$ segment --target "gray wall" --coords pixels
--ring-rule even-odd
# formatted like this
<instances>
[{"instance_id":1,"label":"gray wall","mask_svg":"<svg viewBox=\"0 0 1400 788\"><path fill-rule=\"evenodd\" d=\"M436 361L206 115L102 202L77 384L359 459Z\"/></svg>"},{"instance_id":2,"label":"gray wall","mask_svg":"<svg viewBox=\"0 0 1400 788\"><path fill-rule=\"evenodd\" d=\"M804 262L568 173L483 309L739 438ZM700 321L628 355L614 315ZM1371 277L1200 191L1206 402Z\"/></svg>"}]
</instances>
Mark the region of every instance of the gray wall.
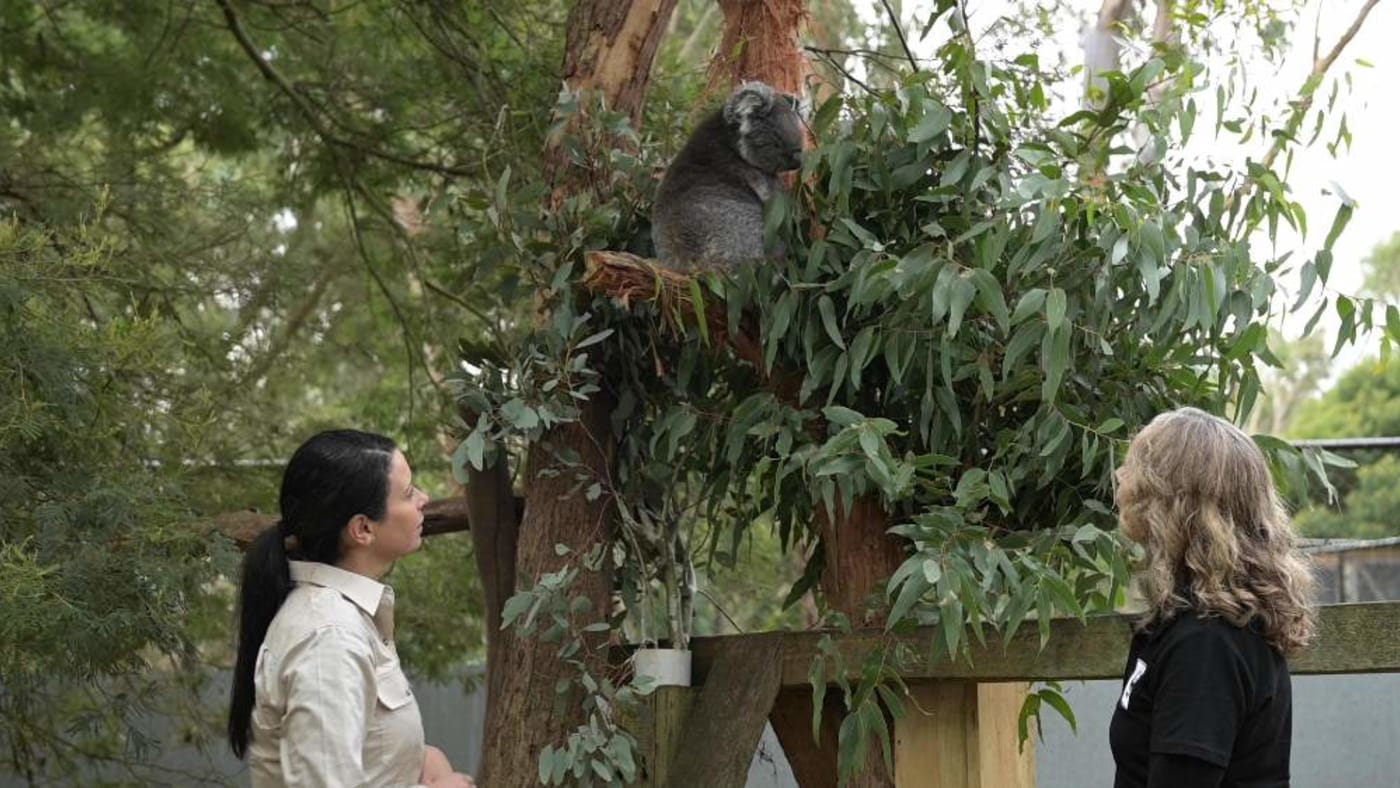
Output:
<instances>
[{"instance_id":1,"label":"gray wall","mask_svg":"<svg viewBox=\"0 0 1400 788\"><path fill-rule=\"evenodd\" d=\"M1400 674L1312 676L1294 677L1294 722L1292 760L1293 785L1299 788L1342 786L1361 788L1400 788ZM1121 681L1095 681L1065 685L1066 695L1076 714L1079 731L1078 736L1053 712L1044 719L1044 741L1040 743L1037 756L1038 788L1080 788L1112 785L1113 761L1107 745L1109 719L1121 688Z\"/></svg>"},{"instance_id":2,"label":"gray wall","mask_svg":"<svg viewBox=\"0 0 1400 788\"><path fill-rule=\"evenodd\" d=\"M1400 788L1400 674L1295 677L1292 772L1294 788ZM1112 785L1114 769L1107 742L1109 721L1121 687L1121 680L1069 683L1063 687L1077 718L1078 735L1052 710L1044 719L1044 740L1037 743L1037 788L1107 788ZM760 768L764 747L751 770L748 788L796 788L786 762L779 752L773 767ZM770 743L771 732L765 734L765 745ZM771 741L772 752L777 752L776 740Z\"/></svg>"},{"instance_id":3,"label":"gray wall","mask_svg":"<svg viewBox=\"0 0 1400 788\"><path fill-rule=\"evenodd\" d=\"M1342 786L1361 788L1400 788L1400 674L1296 677L1294 681L1295 704L1293 754L1293 785L1299 788ZM1107 745L1108 722L1119 691L1120 681L1068 683L1064 689L1078 719L1079 735L1072 733L1068 725L1051 711L1044 719L1044 740L1037 745L1038 788L1088 788L1112 785L1113 765ZM465 693L461 684L437 685L415 683L428 741L446 751L456 767L472 773L478 766L484 705L484 692ZM168 752L163 760L166 765L209 775L211 784L222 782L247 785L242 766L222 747L205 756L191 751ZM770 729L766 731L749 772L748 788L796 788L791 771ZM0 788L26 785L13 776L0 774ZM211 703L223 703L225 684L211 689ZM197 779L170 780L167 785L197 785Z\"/></svg>"}]
</instances>

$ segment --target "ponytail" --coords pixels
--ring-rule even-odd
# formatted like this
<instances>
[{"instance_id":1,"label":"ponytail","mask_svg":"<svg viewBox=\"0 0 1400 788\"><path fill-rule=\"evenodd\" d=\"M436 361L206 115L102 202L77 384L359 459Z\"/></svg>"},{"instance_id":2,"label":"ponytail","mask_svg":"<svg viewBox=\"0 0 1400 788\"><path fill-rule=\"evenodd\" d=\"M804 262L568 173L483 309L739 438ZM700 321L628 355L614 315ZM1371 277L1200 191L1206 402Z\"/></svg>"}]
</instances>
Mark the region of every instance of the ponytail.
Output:
<instances>
[{"instance_id":1,"label":"ponytail","mask_svg":"<svg viewBox=\"0 0 1400 788\"><path fill-rule=\"evenodd\" d=\"M288 558L334 565L339 559L341 536L347 522L358 513L379 521L386 510L389 467L396 445L387 437L350 430L331 430L314 435L295 451L284 473L279 498L282 521L260 533L244 557L238 607L238 638L228 721L228 740L233 753L242 760L252 739L251 716L256 701L254 675L258 656L272 621L293 588Z\"/></svg>"},{"instance_id":2,"label":"ponytail","mask_svg":"<svg viewBox=\"0 0 1400 788\"><path fill-rule=\"evenodd\" d=\"M292 589L289 565L280 521L276 526L266 528L256 539L244 557L238 607L239 628L228 724L228 738L233 753L242 760L251 738L251 714L254 703L254 672L259 652L272 619Z\"/></svg>"}]
</instances>

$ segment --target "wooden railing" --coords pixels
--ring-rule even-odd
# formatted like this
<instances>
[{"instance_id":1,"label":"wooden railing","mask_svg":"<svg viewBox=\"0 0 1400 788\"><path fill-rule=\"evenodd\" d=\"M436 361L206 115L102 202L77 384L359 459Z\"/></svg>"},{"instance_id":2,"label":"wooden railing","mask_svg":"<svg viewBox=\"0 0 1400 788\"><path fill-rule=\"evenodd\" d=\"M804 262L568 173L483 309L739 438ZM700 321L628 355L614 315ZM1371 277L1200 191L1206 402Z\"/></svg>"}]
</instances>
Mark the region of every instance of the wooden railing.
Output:
<instances>
[{"instance_id":1,"label":"wooden railing","mask_svg":"<svg viewBox=\"0 0 1400 788\"><path fill-rule=\"evenodd\" d=\"M1132 629L1129 617L1105 616L1086 620L1062 619L1052 622L1050 638L1042 650L1036 622L1028 622L1006 643L989 631L986 647L975 645L971 659L924 661L898 667L912 694L904 717L894 721L894 785L900 788L1027 788L1034 785L1033 745L1019 746L1015 721L1029 681L1121 679ZM820 743L812 738L809 672L823 632L796 632L697 638L692 642L694 688L659 688L636 723L649 786L741 786L766 721L771 719L802 788L836 786L835 718L825 719ZM1319 635L1313 646L1290 663L1294 675L1400 672L1400 601L1323 606L1319 612ZM888 646L894 638L880 631L831 634L849 670L856 671L871 651ZM917 653L926 653L934 632L930 628L905 637Z\"/></svg>"}]
</instances>

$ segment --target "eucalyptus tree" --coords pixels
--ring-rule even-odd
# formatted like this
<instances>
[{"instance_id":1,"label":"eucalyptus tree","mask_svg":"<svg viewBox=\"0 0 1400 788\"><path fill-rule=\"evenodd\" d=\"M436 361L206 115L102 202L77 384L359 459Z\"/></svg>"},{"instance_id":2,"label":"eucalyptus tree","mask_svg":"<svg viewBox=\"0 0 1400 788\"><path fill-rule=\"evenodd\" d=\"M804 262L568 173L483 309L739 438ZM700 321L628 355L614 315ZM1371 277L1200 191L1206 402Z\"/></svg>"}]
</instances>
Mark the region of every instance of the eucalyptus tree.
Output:
<instances>
[{"instance_id":1,"label":"eucalyptus tree","mask_svg":"<svg viewBox=\"0 0 1400 788\"><path fill-rule=\"evenodd\" d=\"M876 624L894 636L922 623L936 627L932 656L955 659L989 634L1007 639L1029 620L1046 639L1052 617L1110 611L1122 601L1131 555L1114 533L1113 474L1128 436L1161 410L1189 403L1244 421L1261 395L1260 365L1272 363L1268 328L1280 317L1280 278L1300 271L1305 286L1292 309L1336 308L1353 338L1385 305L1308 289L1327 281L1332 247L1353 209L1341 199L1325 237L1296 253L1267 248L1282 225L1305 230L1310 219L1287 189L1286 163L1310 144L1297 129L1343 134L1329 104L1314 107L1351 33L1329 50L1281 116L1262 112L1240 81L1244 49L1266 63L1282 54L1298 7L1279 11L1257 3L1184 4L1171 16L1176 28L1121 56L1118 69L1099 71L1091 109L1055 101L1072 72L1039 60L1029 26L1010 26L991 45L977 36L961 3L938 2L927 24L946 30L931 66L916 59L890 90L852 92L823 102L812 121L815 139L791 199L775 201L768 225L787 253L778 261L680 282L665 271L617 284L640 265L591 250L626 249L641 227L655 148L644 134L625 150L592 147L583 131L568 142L614 199L540 215L528 189L497 187L492 225L543 289L536 329L503 358L474 355L462 398L477 417L455 459L465 476L501 466L522 445L553 459L522 466L527 490L545 478L556 497L594 503L588 526L616 512L616 532L597 525L598 540L561 542L550 572L533 575L504 606L504 621L559 648L559 658L575 666L591 721L540 753L540 779L626 782L632 773L627 733L611 709L637 692L584 656L601 641L639 631L655 583L680 594L678 565L705 551L731 553L750 527L769 527L811 559L791 598L817 588L840 626ZM903 713L898 669L905 658L927 658L894 638L849 680L835 650L813 663L813 684L838 683L848 712L839 729L842 760L850 773L872 743L890 754L887 716ZM1267 141L1263 156L1238 165L1193 155L1186 143L1202 134ZM605 616L576 589L596 572L618 573L624 607ZM1259 437L1281 469L1320 473L1327 456ZM559 425L584 425L597 458L553 441ZM1071 714L1054 686L1028 697L1022 724L1045 704ZM889 544L831 573L836 555L883 540ZM684 610L671 609L672 637L685 631Z\"/></svg>"}]
</instances>

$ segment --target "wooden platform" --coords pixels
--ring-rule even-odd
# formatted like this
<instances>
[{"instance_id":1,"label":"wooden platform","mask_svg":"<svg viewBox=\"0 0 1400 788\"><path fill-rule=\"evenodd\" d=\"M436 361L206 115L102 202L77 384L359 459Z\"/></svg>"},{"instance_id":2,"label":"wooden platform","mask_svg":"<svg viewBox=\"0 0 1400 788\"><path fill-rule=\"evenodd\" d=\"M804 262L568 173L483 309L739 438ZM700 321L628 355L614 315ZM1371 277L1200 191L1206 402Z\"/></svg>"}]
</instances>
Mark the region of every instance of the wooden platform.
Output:
<instances>
[{"instance_id":1,"label":"wooden platform","mask_svg":"<svg viewBox=\"0 0 1400 788\"><path fill-rule=\"evenodd\" d=\"M1087 620L1056 619L1044 650L1034 621L1029 622L1005 645L989 632L987 646L975 650L971 661L924 661L900 669L910 688L906 715L893 724L894 776L864 784L914 788L1033 788L1035 776L1033 743L1020 747L1016 724L1022 699L1031 681L1121 678L1132 628L1127 616L1105 616ZM765 718L788 727L805 728L805 735L784 737L784 748L805 747L807 752L789 752L789 761L802 761L802 788L835 786L834 731L823 730L823 745L811 739L810 701L805 702L806 716L790 707L793 699L810 698L809 673L822 632L804 632L694 638L694 688L662 688L653 694L636 727L650 786L740 788ZM1319 637L1313 646L1291 663L1294 675L1400 672L1400 601L1323 606L1320 610ZM846 635L833 635L847 665L857 669L870 652L897 639L878 631L859 631ZM903 638L924 654L934 632L928 629Z\"/></svg>"}]
</instances>

